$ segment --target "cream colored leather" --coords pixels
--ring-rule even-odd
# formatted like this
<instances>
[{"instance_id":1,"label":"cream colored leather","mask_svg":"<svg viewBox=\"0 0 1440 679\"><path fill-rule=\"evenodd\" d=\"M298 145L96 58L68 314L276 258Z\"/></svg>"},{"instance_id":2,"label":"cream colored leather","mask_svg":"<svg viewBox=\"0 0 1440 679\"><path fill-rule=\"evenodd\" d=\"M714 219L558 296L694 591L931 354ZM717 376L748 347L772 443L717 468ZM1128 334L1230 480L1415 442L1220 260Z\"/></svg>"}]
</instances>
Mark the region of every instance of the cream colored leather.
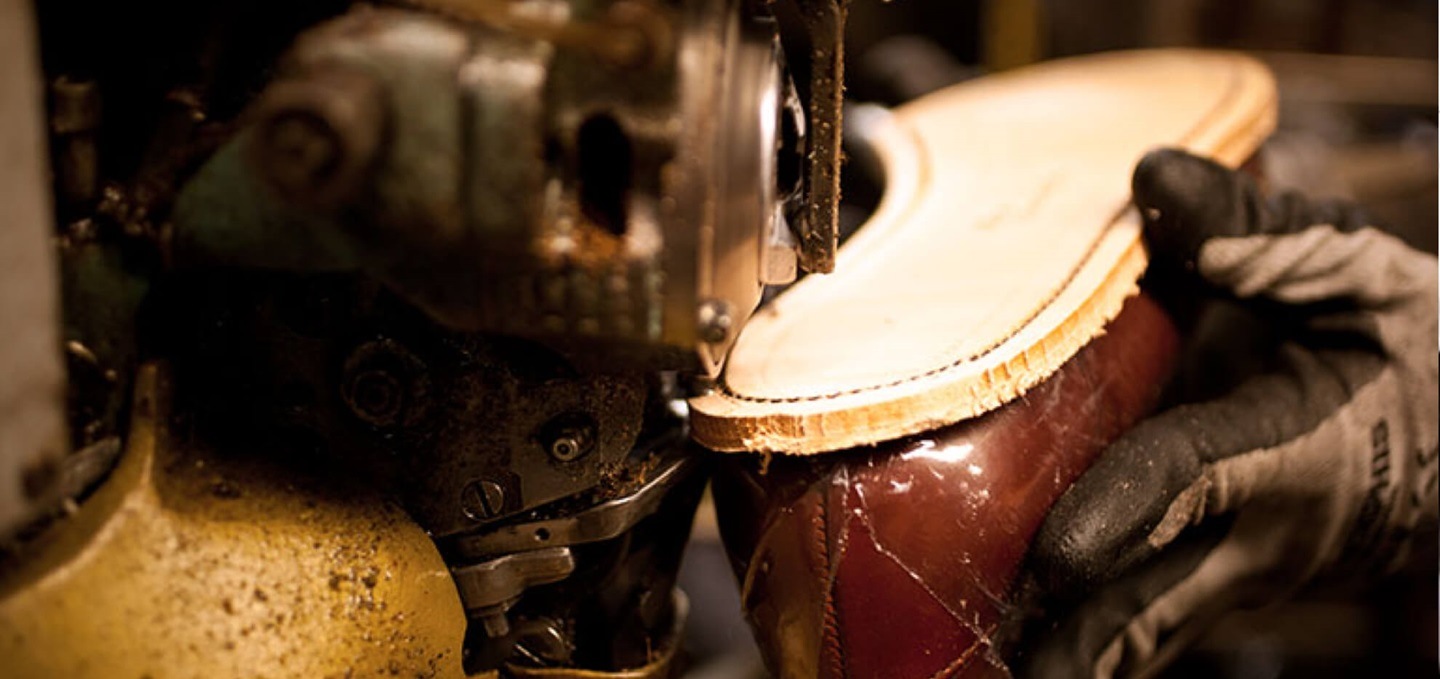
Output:
<instances>
[{"instance_id":1,"label":"cream colored leather","mask_svg":"<svg viewBox=\"0 0 1440 679\"><path fill-rule=\"evenodd\" d=\"M1058 61L970 81L896 109L877 133L887 176L886 194L874 217L842 248L834 275L808 277L755 316L742 332L714 392L691 401L694 437L716 450L807 454L871 444L943 426L993 410L1046 378L1099 332L1132 293L1146 265L1138 215L1129 204L1129 181L1134 164L1150 147L1180 146L1233 165L1249 157L1273 128L1277 105L1273 79L1259 62L1234 53L1167 50L1115 53Z\"/></svg>"}]
</instances>

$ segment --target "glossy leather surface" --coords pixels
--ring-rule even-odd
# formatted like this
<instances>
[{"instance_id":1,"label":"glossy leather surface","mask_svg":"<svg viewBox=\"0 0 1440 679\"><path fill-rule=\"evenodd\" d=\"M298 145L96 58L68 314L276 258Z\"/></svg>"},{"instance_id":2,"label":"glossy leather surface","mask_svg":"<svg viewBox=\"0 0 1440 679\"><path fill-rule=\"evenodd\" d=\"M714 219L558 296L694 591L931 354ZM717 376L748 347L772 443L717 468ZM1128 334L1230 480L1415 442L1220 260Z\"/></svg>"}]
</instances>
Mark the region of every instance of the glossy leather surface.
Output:
<instances>
[{"instance_id":1,"label":"glossy leather surface","mask_svg":"<svg viewBox=\"0 0 1440 679\"><path fill-rule=\"evenodd\" d=\"M744 606L770 669L779 677L884 678L1007 676L995 639L1004 622L1015 619L1012 587L1028 544L1052 504L1107 444L1154 407L1175 360L1179 341L1174 326L1151 297L1132 297L1107 331L1026 396L980 418L880 446L808 458L775 458L766 470L758 457L728 456L713 486L723 535L742 588Z\"/></svg>"}]
</instances>

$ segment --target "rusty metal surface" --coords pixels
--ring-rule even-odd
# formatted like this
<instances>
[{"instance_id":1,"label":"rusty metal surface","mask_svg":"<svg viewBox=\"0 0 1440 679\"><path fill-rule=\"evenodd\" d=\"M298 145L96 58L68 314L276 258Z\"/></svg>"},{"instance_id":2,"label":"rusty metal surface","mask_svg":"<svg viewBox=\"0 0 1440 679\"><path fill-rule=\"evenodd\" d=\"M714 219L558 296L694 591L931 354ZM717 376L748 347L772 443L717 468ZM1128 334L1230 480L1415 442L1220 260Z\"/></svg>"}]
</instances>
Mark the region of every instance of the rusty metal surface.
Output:
<instances>
[{"instance_id":1,"label":"rusty metal surface","mask_svg":"<svg viewBox=\"0 0 1440 679\"><path fill-rule=\"evenodd\" d=\"M152 677L359 676L460 677L464 618L451 578L432 543L402 512L373 496L314 479L256 455L221 454L189 437L182 413L172 412L167 370L150 363L139 374L129 442L119 467L73 518L42 536L0 579L0 652L7 677Z\"/></svg>"},{"instance_id":2,"label":"rusty metal surface","mask_svg":"<svg viewBox=\"0 0 1440 679\"><path fill-rule=\"evenodd\" d=\"M662 269L662 255L678 246L659 219L667 163L674 152L676 68L673 56L642 68L605 65L586 49L570 49L486 25L463 23L433 12L363 7L302 33L252 113L253 121L201 169L177 199L175 259L190 267L231 264L296 270L363 269L450 327L549 338L586 338L626 345L630 352L681 365L694 337L694 294L681 271ZM532 2L528 13L582 25L592 19L631 12L628 22L669 29L670 9L629 2ZM675 331L662 327L662 294L690 296ZM586 131L604 128L612 132L591 145ZM295 158L316 171L294 174ZM693 270L695 252L679 254Z\"/></svg>"},{"instance_id":3,"label":"rusty metal surface","mask_svg":"<svg viewBox=\"0 0 1440 679\"><path fill-rule=\"evenodd\" d=\"M543 346L512 339L448 331L373 282L351 277L252 273L199 276L187 280L165 312L186 321L171 328L177 346L171 355L214 439L235 440L267 428L293 432L307 454L340 472L362 475L384 492L393 493L421 526L436 538L498 524L546 505L634 475L630 456L640 435L647 394L642 374L580 373Z\"/></svg>"},{"instance_id":4,"label":"rusty metal surface","mask_svg":"<svg viewBox=\"0 0 1440 679\"><path fill-rule=\"evenodd\" d=\"M541 654L546 665L610 669L642 666L657 630L668 623L668 594L703 475L699 461L679 462L691 454L661 385L635 373L595 373L578 370L546 347L514 338L457 333L439 325L375 282L344 274L304 275L255 272L216 272L190 276L157 292L156 313L185 320L168 326L170 356L199 430L213 441L291 441L287 455L338 476L352 476L393 497L438 544L470 605L467 669L500 667L547 624L561 641ZM510 585L491 580L507 553L573 546L574 573L561 573L511 558Z\"/></svg>"},{"instance_id":5,"label":"rusty metal surface","mask_svg":"<svg viewBox=\"0 0 1440 679\"><path fill-rule=\"evenodd\" d=\"M799 266L808 272L825 273L833 272L838 241L844 56L843 43L849 0L781 0L775 4L775 13L782 23L803 28L799 34L792 34L802 45L788 46L792 54L807 55L793 60L800 63L809 62L808 88L804 83L809 119L807 146L802 169L808 189L808 197L803 214L796 225L799 242Z\"/></svg>"},{"instance_id":6,"label":"rusty metal surface","mask_svg":"<svg viewBox=\"0 0 1440 679\"><path fill-rule=\"evenodd\" d=\"M733 0L686 0L669 4L631 0L538 0L513 7L448 0L420 0L424 10L362 7L302 33L231 140L195 173L176 201L172 256L184 266L234 265L292 270L363 270L450 328L600 345L605 355L669 369L703 366L714 373L737 331L758 302L763 283L789 282L800 249L815 270L828 270L834 252L839 159L840 8L827 0L805 22L817 61L811 84L813 126L796 118L769 10ZM596 41L641 47L644 57L596 58ZM810 180L776 180L777 155ZM794 216L799 245L781 223ZM805 132L779 133L782 118Z\"/></svg>"}]
</instances>

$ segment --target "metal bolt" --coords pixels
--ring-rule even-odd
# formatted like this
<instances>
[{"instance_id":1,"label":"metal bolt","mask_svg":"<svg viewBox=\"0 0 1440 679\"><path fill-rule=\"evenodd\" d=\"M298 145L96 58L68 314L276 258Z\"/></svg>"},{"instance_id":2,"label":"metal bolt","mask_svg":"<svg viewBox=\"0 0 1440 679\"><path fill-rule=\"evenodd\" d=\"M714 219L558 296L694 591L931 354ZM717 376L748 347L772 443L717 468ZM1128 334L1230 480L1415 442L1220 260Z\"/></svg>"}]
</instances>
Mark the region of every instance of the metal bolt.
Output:
<instances>
[{"instance_id":1,"label":"metal bolt","mask_svg":"<svg viewBox=\"0 0 1440 679\"><path fill-rule=\"evenodd\" d=\"M285 201L314 208L336 208L356 194L379 149L386 117L382 87L373 78L355 71L338 68L323 68L274 83L261 99L248 151L253 168Z\"/></svg>"},{"instance_id":2,"label":"metal bolt","mask_svg":"<svg viewBox=\"0 0 1440 679\"><path fill-rule=\"evenodd\" d=\"M467 516L473 520L479 521L491 519L503 512L505 501L505 493L503 488L498 482L488 479L482 479L470 482L462 492L462 509Z\"/></svg>"},{"instance_id":3,"label":"metal bolt","mask_svg":"<svg viewBox=\"0 0 1440 679\"><path fill-rule=\"evenodd\" d=\"M353 377L348 390L348 402L353 412L364 421L377 426L391 426L397 422L403 408L402 386L397 378L382 369L362 372Z\"/></svg>"},{"instance_id":4,"label":"metal bolt","mask_svg":"<svg viewBox=\"0 0 1440 679\"><path fill-rule=\"evenodd\" d=\"M590 416L579 413L568 413L554 418L543 427L538 438L551 458L559 462L571 462L586 456L595 446L598 438L596 422Z\"/></svg>"},{"instance_id":5,"label":"metal bolt","mask_svg":"<svg viewBox=\"0 0 1440 679\"><path fill-rule=\"evenodd\" d=\"M286 194L298 194L322 186L333 174L341 162L343 154L336 132L318 115L302 111L288 111L269 121L264 132L265 171L269 180Z\"/></svg>"},{"instance_id":6,"label":"metal bolt","mask_svg":"<svg viewBox=\"0 0 1440 679\"><path fill-rule=\"evenodd\" d=\"M342 384L341 396L353 414L362 421L375 427L388 428L413 425L424 415L428 382L425 365L403 346L393 340L383 339L365 343L357 347L346 362Z\"/></svg>"},{"instance_id":7,"label":"metal bolt","mask_svg":"<svg viewBox=\"0 0 1440 679\"><path fill-rule=\"evenodd\" d=\"M579 441L575 438L571 436L562 436L551 443L549 450L551 456L561 461L571 461L578 458L582 452L582 447Z\"/></svg>"},{"instance_id":8,"label":"metal bolt","mask_svg":"<svg viewBox=\"0 0 1440 679\"><path fill-rule=\"evenodd\" d=\"M733 320L727 303L721 300L708 300L700 304L697 316L699 336L702 341L713 344L724 342L729 336L732 329Z\"/></svg>"}]
</instances>

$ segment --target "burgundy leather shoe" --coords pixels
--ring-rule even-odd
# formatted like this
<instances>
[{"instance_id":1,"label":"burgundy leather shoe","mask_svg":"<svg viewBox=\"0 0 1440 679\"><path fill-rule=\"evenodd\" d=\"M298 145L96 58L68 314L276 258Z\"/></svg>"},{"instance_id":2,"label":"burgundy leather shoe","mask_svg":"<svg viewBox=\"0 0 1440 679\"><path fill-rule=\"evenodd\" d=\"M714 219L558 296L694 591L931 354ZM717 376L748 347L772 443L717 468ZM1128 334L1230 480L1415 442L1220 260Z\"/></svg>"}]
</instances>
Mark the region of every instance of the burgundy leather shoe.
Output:
<instances>
[{"instance_id":1,"label":"burgundy leather shoe","mask_svg":"<svg viewBox=\"0 0 1440 679\"><path fill-rule=\"evenodd\" d=\"M1172 322L1148 295L1131 298L1106 332L1028 394L985 416L922 435L869 448L805 458L776 458L767 470L754 456L728 456L713 485L723 537L742 588L743 604L771 671L778 676L864 679L1009 676L994 639L1003 621L1015 619L1013 585L1028 545L1050 507L1106 445L1153 408L1174 365L1179 340Z\"/></svg>"}]
</instances>

